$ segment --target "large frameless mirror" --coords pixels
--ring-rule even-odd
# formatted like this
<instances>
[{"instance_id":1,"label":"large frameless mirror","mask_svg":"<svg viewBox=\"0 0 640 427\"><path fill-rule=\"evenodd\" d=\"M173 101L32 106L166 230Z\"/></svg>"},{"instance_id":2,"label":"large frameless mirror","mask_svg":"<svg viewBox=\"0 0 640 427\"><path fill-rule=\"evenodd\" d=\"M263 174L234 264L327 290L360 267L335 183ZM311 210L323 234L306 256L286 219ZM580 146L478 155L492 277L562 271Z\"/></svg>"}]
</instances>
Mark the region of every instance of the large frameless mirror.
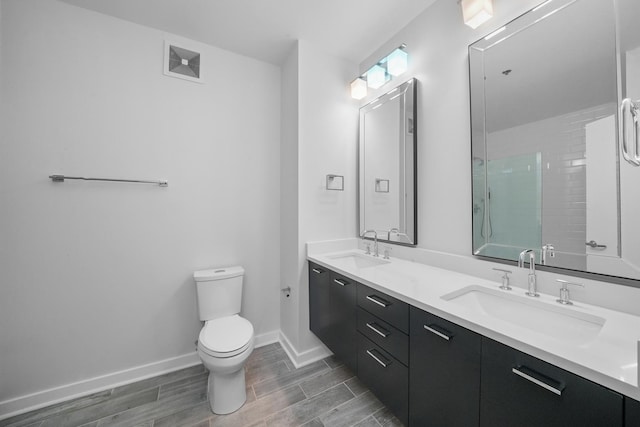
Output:
<instances>
[{"instance_id":1,"label":"large frameless mirror","mask_svg":"<svg viewBox=\"0 0 640 427\"><path fill-rule=\"evenodd\" d=\"M472 183L473 253L477 256L515 261L523 250L534 249L538 264L574 271L610 276L604 280L620 278L640 279L640 240L632 225L640 216L640 198L632 191L640 180L640 169L619 156L619 136L624 136L624 154L634 149L637 135L632 129L639 104L627 100L630 117L623 122L619 109L625 98L640 99L640 27L627 17L640 15L640 2L635 0L563 0L552 0L544 3L469 47L472 133Z\"/></svg>"},{"instance_id":2,"label":"large frameless mirror","mask_svg":"<svg viewBox=\"0 0 640 427\"><path fill-rule=\"evenodd\" d=\"M365 230L375 230L379 240L398 244L413 245L417 244L416 199L416 145L417 137L415 96L416 92L416 79L411 79L370 103L360 108L359 143L359 227L361 236Z\"/></svg>"}]
</instances>

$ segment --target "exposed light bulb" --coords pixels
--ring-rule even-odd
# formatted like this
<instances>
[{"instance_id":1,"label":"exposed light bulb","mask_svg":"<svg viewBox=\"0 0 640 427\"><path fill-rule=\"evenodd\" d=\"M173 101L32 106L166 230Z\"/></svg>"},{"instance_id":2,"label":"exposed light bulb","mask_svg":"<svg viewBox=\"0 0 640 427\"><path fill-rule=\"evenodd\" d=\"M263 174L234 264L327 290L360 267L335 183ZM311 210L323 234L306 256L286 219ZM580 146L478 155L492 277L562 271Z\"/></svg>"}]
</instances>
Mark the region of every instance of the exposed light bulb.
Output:
<instances>
[{"instance_id":1,"label":"exposed light bulb","mask_svg":"<svg viewBox=\"0 0 640 427\"><path fill-rule=\"evenodd\" d=\"M465 24L474 29L476 28L488 20L493 16L493 9L492 0L461 0L461 4L463 13L463 17Z\"/></svg>"},{"instance_id":2,"label":"exposed light bulb","mask_svg":"<svg viewBox=\"0 0 640 427\"><path fill-rule=\"evenodd\" d=\"M402 74L407 71L408 54L403 50L398 48L391 53L387 58L387 71L390 75L394 76L398 76Z\"/></svg>"},{"instance_id":3,"label":"exposed light bulb","mask_svg":"<svg viewBox=\"0 0 640 427\"><path fill-rule=\"evenodd\" d=\"M375 65L369 69L366 74L368 88L369 87L373 89L377 89L386 83L387 78L386 77L386 70L379 65Z\"/></svg>"},{"instance_id":4,"label":"exposed light bulb","mask_svg":"<svg viewBox=\"0 0 640 427\"><path fill-rule=\"evenodd\" d=\"M351 83L351 94L352 98L359 100L364 98L367 94L367 83L363 78L358 77L353 81Z\"/></svg>"}]
</instances>

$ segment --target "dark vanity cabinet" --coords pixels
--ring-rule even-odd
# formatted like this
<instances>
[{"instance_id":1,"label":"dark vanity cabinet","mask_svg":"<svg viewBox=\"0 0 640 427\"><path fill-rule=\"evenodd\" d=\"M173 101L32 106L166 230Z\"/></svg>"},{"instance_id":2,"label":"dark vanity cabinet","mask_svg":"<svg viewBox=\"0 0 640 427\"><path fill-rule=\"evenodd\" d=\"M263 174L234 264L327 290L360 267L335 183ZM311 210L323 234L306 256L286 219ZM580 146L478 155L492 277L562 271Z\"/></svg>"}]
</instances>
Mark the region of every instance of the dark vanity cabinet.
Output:
<instances>
[{"instance_id":1,"label":"dark vanity cabinet","mask_svg":"<svg viewBox=\"0 0 640 427\"><path fill-rule=\"evenodd\" d=\"M358 367L357 373L360 380L373 391L380 401L384 403L399 420L408 426L409 346L409 305L403 302L359 283L357 289L357 319L358 341L357 351Z\"/></svg>"},{"instance_id":2,"label":"dark vanity cabinet","mask_svg":"<svg viewBox=\"0 0 640 427\"><path fill-rule=\"evenodd\" d=\"M324 343L344 364L355 372L357 368L356 343L356 287L357 283L350 279L318 265L313 263L309 263L309 276L310 328Z\"/></svg>"},{"instance_id":3,"label":"dark vanity cabinet","mask_svg":"<svg viewBox=\"0 0 640 427\"><path fill-rule=\"evenodd\" d=\"M415 427L433 426L452 427L529 427L640 427L640 403L572 373L483 336L311 262L309 262L310 328L359 378L406 426Z\"/></svg>"},{"instance_id":4,"label":"dark vanity cabinet","mask_svg":"<svg viewBox=\"0 0 640 427\"><path fill-rule=\"evenodd\" d=\"M331 271L316 264L309 262L309 290L310 330L321 340L327 345L331 341L330 330L330 310L331 306L330 297L330 290L329 286L330 282Z\"/></svg>"},{"instance_id":5,"label":"dark vanity cabinet","mask_svg":"<svg viewBox=\"0 0 640 427\"><path fill-rule=\"evenodd\" d=\"M409 384L410 426L434 426L471 427L479 425L480 388L482 336L427 312L411 306L410 315L410 370L411 374Z\"/></svg>"},{"instance_id":6,"label":"dark vanity cabinet","mask_svg":"<svg viewBox=\"0 0 640 427\"><path fill-rule=\"evenodd\" d=\"M482 347L482 369L480 425L484 427L504 426L535 427L573 427L619 427L623 426L623 396L617 393L562 369L492 340L484 337Z\"/></svg>"},{"instance_id":7,"label":"dark vanity cabinet","mask_svg":"<svg viewBox=\"0 0 640 427\"><path fill-rule=\"evenodd\" d=\"M625 397L625 427L636 427L640 426L640 402L630 398Z\"/></svg>"}]
</instances>

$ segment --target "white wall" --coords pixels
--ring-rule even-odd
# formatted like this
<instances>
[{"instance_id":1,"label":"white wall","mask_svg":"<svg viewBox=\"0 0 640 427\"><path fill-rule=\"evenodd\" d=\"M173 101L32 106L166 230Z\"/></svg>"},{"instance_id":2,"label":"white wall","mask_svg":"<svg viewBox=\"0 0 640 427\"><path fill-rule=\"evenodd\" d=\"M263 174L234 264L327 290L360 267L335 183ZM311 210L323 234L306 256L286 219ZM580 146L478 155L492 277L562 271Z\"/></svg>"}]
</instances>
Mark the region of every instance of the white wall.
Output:
<instances>
[{"instance_id":1,"label":"white wall","mask_svg":"<svg viewBox=\"0 0 640 427\"><path fill-rule=\"evenodd\" d=\"M280 116L280 68L213 47L185 41L200 51L207 82L202 85L162 75L164 33L54 1L36 0L2 0L2 33L0 176L0 403L30 393L183 355L192 356L199 329L192 271L209 267L241 263L246 269L243 312L259 334L279 330ZM47 177L52 173L119 178L167 179L170 187L73 181L53 184Z\"/></svg>"},{"instance_id":2,"label":"white wall","mask_svg":"<svg viewBox=\"0 0 640 427\"><path fill-rule=\"evenodd\" d=\"M293 138L291 131L297 132L296 147L290 147L290 140L285 144L291 152L297 150L297 176L284 176L284 170L294 171L293 167L283 165L282 188L283 196L289 209L298 212L297 222L293 220L287 223L287 228L297 226L297 232L288 230L282 234L297 233L297 240L288 240L282 247L283 265L282 270L283 286L290 286L293 292L290 298L282 299L281 329L291 347L293 359L302 363L320 353L312 353L321 344L309 330L308 301L308 276L305 247L306 242L351 237L356 235L357 170L356 149L358 114L358 105L349 96L348 83L357 73L357 66L323 52L304 40L300 40L283 67L283 74L289 82L283 84L283 100L296 98L297 111L293 112L287 107L287 113L283 121L283 139ZM344 191L329 191L325 189L326 174L344 175ZM297 194L293 195L286 190L289 186L288 179L298 180ZM294 161L290 153L282 153L282 159L290 162ZM291 84L297 66L297 87ZM283 105L294 105L294 101L286 101Z\"/></svg>"},{"instance_id":3,"label":"white wall","mask_svg":"<svg viewBox=\"0 0 640 427\"><path fill-rule=\"evenodd\" d=\"M299 150L298 144L299 128L298 118L299 114L298 86L299 82L298 55L299 48L297 44L290 52L282 66L282 104L281 109L282 121L281 160L280 164L281 172L280 182L281 194L281 205L280 228L281 232L280 249L280 268L282 288L291 287L292 291L288 297L282 292L281 297L280 324L283 335L292 341L291 345L296 345L300 327L299 314L299 292L298 287L300 268L298 260L300 256L299 229L299 182L298 178L299 170L298 160Z\"/></svg>"},{"instance_id":4,"label":"white wall","mask_svg":"<svg viewBox=\"0 0 640 427\"><path fill-rule=\"evenodd\" d=\"M348 84L357 73L357 65L322 52L307 42L299 41L299 125L300 241L302 272L299 282L300 290L300 316L301 328L299 342L299 350L308 349L318 341L309 331L308 274L305 249L306 242L351 237L357 234L357 150L358 104L351 99ZM344 175L344 191L329 191L325 189L326 174Z\"/></svg>"}]
</instances>

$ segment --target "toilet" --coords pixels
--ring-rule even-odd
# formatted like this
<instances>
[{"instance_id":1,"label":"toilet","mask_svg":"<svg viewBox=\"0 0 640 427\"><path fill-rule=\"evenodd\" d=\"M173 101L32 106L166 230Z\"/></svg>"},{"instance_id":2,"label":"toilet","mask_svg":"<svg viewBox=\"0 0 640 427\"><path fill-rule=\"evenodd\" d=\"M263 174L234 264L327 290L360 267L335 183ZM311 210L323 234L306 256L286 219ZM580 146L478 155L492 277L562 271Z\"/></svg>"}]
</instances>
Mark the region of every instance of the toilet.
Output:
<instances>
[{"instance_id":1,"label":"toilet","mask_svg":"<svg viewBox=\"0 0 640 427\"><path fill-rule=\"evenodd\" d=\"M246 400L246 390L244 365L254 348L254 329L249 321L240 316L244 270L241 266L195 271L193 275L197 289L197 301L199 318L205 323L199 335L197 346L197 352L205 367L209 370L208 385L208 397L212 411L216 414L229 414L241 408Z\"/></svg>"}]
</instances>

